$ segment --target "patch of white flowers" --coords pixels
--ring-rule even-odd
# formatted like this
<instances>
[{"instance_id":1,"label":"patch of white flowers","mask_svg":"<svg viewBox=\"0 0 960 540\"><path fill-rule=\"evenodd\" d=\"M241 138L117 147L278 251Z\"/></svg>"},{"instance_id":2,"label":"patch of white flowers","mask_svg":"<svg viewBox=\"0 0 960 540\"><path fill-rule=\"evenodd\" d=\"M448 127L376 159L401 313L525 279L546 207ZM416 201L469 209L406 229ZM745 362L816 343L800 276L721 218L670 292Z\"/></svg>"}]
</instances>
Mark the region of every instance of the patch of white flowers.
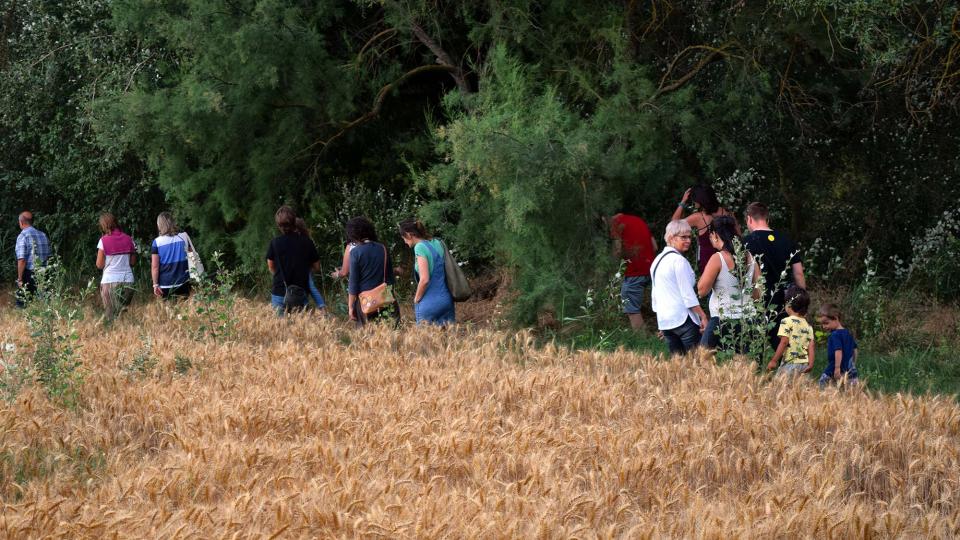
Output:
<instances>
[{"instance_id":1,"label":"patch of white flowers","mask_svg":"<svg viewBox=\"0 0 960 540\"><path fill-rule=\"evenodd\" d=\"M745 170L737 169L730 175L725 178L719 178L714 181L713 187L721 204L727 208L738 208L745 205L758 184L764 180L763 176L751 167Z\"/></svg>"},{"instance_id":2,"label":"patch of white flowers","mask_svg":"<svg viewBox=\"0 0 960 540\"><path fill-rule=\"evenodd\" d=\"M924 230L922 234L914 238L912 242L913 247L912 260L908 269L908 273L931 262L935 258L943 255L943 251L948 244L946 240L950 238L960 238L960 209L945 211L937 222L932 226Z\"/></svg>"}]
</instances>

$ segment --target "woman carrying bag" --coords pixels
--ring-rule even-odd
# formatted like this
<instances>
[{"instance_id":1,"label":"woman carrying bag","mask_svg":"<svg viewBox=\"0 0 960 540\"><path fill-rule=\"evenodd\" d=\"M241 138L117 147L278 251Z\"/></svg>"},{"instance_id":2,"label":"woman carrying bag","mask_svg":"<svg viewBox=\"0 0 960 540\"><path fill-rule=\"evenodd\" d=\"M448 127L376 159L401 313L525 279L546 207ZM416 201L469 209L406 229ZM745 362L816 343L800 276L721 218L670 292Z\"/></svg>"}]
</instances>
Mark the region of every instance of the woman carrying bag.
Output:
<instances>
[{"instance_id":1,"label":"woman carrying bag","mask_svg":"<svg viewBox=\"0 0 960 540\"><path fill-rule=\"evenodd\" d=\"M400 315L391 291L395 281L392 270L392 262L386 246L379 242L373 223L365 217L355 217L347 222L346 227L347 240L356 245L349 253L348 306L349 318L361 326L370 321L391 316L399 325Z\"/></svg>"},{"instance_id":2,"label":"woman carrying bag","mask_svg":"<svg viewBox=\"0 0 960 540\"><path fill-rule=\"evenodd\" d=\"M273 275L273 281L271 291L271 304L280 316L287 312L304 310L308 301L307 293L311 271L319 271L319 256L314 243L308 236L300 234L296 224L296 213L288 206L280 206L275 215L275 223L281 233L270 242L266 256L268 268Z\"/></svg>"},{"instance_id":3,"label":"woman carrying bag","mask_svg":"<svg viewBox=\"0 0 960 540\"><path fill-rule=\"evenodd\" d=\"M447 285L443 243L437 239L433 239L419 221L411 218L399 223L399 231L405 244L414 249L415 261L414 268L418 281L414 299L414 309L417 323L444 325L453 324L455 320L454 299Z\"/></svg>"}]
</instances>

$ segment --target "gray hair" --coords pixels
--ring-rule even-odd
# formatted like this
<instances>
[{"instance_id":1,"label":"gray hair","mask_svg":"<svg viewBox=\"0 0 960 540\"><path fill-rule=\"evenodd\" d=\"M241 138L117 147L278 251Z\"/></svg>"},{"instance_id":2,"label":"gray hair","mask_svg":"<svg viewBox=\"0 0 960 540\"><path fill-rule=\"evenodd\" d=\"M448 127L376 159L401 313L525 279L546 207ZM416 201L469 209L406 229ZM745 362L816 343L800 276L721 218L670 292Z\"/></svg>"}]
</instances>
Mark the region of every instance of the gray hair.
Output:
<instances>
[{"instance_id":1,"label":"gray hair","mask_svg":"<svg viewBox=\"0 0 960 540\"><path fill-rule=\"evenodd\" d=\"M172 236L176 235L178 231L175 222L171 213L167 212L161 212L157 218L157 225L160 236Z\"/></svg>"},{"instance_id":2,"label":"gray hair","mask_svg":"<svg viewBox=\"0 0 960 540\"><path fill-rule=\"evenodd\" d=\"M691 233L691 226L684 220L673 220L668 223L665 229L664 239L668 244L672 237L688 235Z\"/></svg>"}]
</instances>

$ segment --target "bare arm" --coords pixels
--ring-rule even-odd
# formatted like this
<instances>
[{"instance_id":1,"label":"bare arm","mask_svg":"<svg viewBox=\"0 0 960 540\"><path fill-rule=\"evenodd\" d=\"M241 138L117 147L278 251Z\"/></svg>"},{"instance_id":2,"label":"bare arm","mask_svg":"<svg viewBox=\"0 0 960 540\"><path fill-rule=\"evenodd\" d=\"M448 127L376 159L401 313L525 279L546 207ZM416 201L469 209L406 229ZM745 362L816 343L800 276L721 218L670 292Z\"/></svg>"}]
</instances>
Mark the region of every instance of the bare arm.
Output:
<instances>
[{"instance_id":1,"label":"bare arm","mask_svg":"<svg viewBox=\"0 0 960 540\"><path fill-rule=\"evenodd\" d=\"M773 357L766 368L771 371L777 368L784 353L789 343L789 338L785 337L782 337Z\"/></svg>"},{"instance_id":2,"label":"bare arm","mask_svg":"<svg viewBox=\"0 0 960 540\"><path fill-rule=\"evenodd\" d=\"M754 300L759 300L761 297L761 291L756 285L761 278L760 264L754 264L753 267L752 288L752 293L751 295ZM753 264L753 257L748 252L748 260Z\"/></svg>"},{"instance_id":3,"label":"bare arm","mask_svg":"<svg viewBox=\"0 0 960 540\"><path fill-rule=\"evenodd\" d=\"M719 259L722 255L718 252L713 254L709 260L697 284L698 295L702 298L708 295L712 290L720 271L721 264Z\"/></svg>"},{"instance_id":4,"label":"bare arm","mask_svg":"<svg viewBox=\"0 0 960 540\"><path fill-rule=\"evenodd\" d=\"M23 280L23 275L26 269L26 259L17 259L17 280L20 284Z\"/></svg>"},{"instance_id":5,"label":"bare arm","mask_svg":"<svg viewBox=\"0 0 960 540\"><path fill-rule=\"evenodd\" d=\"M349 255L350 251L349 248L345 248L343 254L342 259L342 263L340 269L334 271L329 275L333 278L336 279L348 276L349 272Z\"/></svg>"},{"instance_id":6,"label":"bare arm","mask_svg":"<svg viewBox=\"0 0 960 540\"><path fill-rule=\"evenodd\" d=\"M806 289L806 285L804 272L802 263L797 262L792 265L792 271L794 279L794 283L801 288Z\"/></svg>"},{"instance_id":7,"label":"bare arm","mask_svg":"<svg viewBox=\"0 0 960 540\"><path fill-rule=\"evenodd\" d=\"M158 254L151 254L151 273L153 285L154 294L158 296L162 295L159 285L159 274L160 258Z\"/></svg>"},{"instance_id":8,"label":"bare arm","mask_svg":"<svg viewBox=\"0 0 960 540\"><path fill-rule=\"evenodd\" d=\"M618 260L622 259L623 255L622 240L618 237L614 237L613 242L613 254L614 258Z\"/></svg>"},{"instance_id":9,"label":"bare arm","mask_svg":"<svg viewBox=\"0 0 960 540\"><path fill-rule=\"evenodd\" d=\"M96 268L100 269L102 270L105 266L105 255L104 250L98 249L97 253L96 264Z\"/></svg>"},{"instance_id":10,"label":"bare arm","mask_svg":"<svg viewBox=\"0 0 960 540\"><path fill-rule=\"evenodd\" d=\"M352 294L348 294L348 311L350 320L357 320L357 316L355 312L354 306L357 299L357 295Z\"/></svg>"},{"instance_id":11,"label":"bare arm","mask_svg":"<svg viewBox=\"0 0 960 540\"><path fill-rule=\"evenodd\" d=\"M271 274L275 274L276 272L276 266L275 262L271 259L266 259L268 268Z\"/></svg>"},{"instance_id":12,"label":"bare arm","mask_svg":"<svg viewBox=\"0 0 960 540\"><path fill-rule=\"evenodd\" d=\"M842 354L844 353L839 349L834 352L834 358L835 366L833 376L835 380L839 380L841 377L841 370Z\"/></svg>"},{"instance_id":13,"label":"bare arm","mask_svg":"<svg viewBox=\"0 0 960 540\"><path fill-rule=\"evenodd\" d=\"M657 253L658 249L657 241L656 241L655 237L651 236L652 253Z\"/></svg>"},{"instance_id":14,"label":"bare arm","mask_svg":"<svg viewBox=\"0 0 960 540\"><path fill-rule=\"evenodd\" d=\"M808 363L806 368L801 373L808 373L812 371L814 363L815 357L815 350L816 346L815 339L810 339L808 347Z\"/></svg>"},{"instance_id":15,"label":"bare arm","mask_svg":"<svg viewBox=\"0 0 960 540\"><path fill-rule=\"evenodd\" d=\"M320 269L320 260L316 261L311 265L311 270L314 272L318 272Z\"/></svg>"},{"instance_id":16,"label":"bare arm","mask_svg":"<svg viewBox=\"0 0 960 540\"><path fill-rule=\"evenodd\" d=\"M132 253L129 256L129 264L131 268L136 265L137 258L136 254Z\"/></svg>"},{"instance_id":17,"label":"bare arm","mask_svg":"<svg viewBox=\"0 0 960 540\"><path fill-rule=\"evenodd\" d=\"M685 192L681 200L680 204L678 204L672 216L671 215L671 220L678 220L683 218L684 210L684 206L688 200L690 195L691 189L688 188Z\"/></svg>"},{"instance_id":18,"label":"bare arm","mask_svg":"<svg viewBox=\"0 0 960 540\"><path fill-rule=\"evenodd\" d=\"M697 305L691 309L697 314L700 321L700 329L701 335L705 330L708 319L701 306Z\"/></svg>"},{"instance_id":19,"label":"bare arm","mask_svg":"<svg viewBox=\"0 0 960 540\"><path fill-rule=\"evenodd\" d=\"M419 275L419 279L416 290L414 300L415 303L419 303L423 297L430 281L429 272L429 266L425 257L419 255L415 257Z\"/></svg>"}]
</instances>

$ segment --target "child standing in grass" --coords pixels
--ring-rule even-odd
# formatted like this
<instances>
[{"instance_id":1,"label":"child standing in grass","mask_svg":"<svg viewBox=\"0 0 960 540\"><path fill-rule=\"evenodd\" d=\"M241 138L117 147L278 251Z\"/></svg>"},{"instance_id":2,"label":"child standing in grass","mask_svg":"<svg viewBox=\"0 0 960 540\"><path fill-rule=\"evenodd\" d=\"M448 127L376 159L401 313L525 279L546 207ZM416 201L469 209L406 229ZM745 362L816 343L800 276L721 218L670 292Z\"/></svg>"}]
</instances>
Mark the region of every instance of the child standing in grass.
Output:
<instances>
[{"instance_id":1,"label":"child standing in grass","mask_svg":"<svg viewBox=\"0 0 960 540\"><path fill-rule=\"evenodd\" d=\"M858 373L855 365L858 351L856 340L849 331L843 327L841 320L841 313L839 307L834 304L824 304L818 311L818 317L819 323L824 330L830 333L827 343L827 365L819 380L820 387L824 387L828 381L832 380L837 383L845 382L855 385L858 381Z\"/></svg>"},{"instance_id":2,"label":"child standing in grass","mask_svg":"<svg viewBox=\"0 0 960 540\"><path fill-rule=\"evenodd\" d=\"M800 287L793 285L787 289L785 296L786 304L785 309L788 316L782 321L778 330L780 342L773 357L766 368L771 371L777 368L777 374L789 375L799 373L809 373L812 369L815 356L815 346L814 333L812 328L805 318L807 314L810 300L807 291Z\"/></svg>"}]
</instances>

